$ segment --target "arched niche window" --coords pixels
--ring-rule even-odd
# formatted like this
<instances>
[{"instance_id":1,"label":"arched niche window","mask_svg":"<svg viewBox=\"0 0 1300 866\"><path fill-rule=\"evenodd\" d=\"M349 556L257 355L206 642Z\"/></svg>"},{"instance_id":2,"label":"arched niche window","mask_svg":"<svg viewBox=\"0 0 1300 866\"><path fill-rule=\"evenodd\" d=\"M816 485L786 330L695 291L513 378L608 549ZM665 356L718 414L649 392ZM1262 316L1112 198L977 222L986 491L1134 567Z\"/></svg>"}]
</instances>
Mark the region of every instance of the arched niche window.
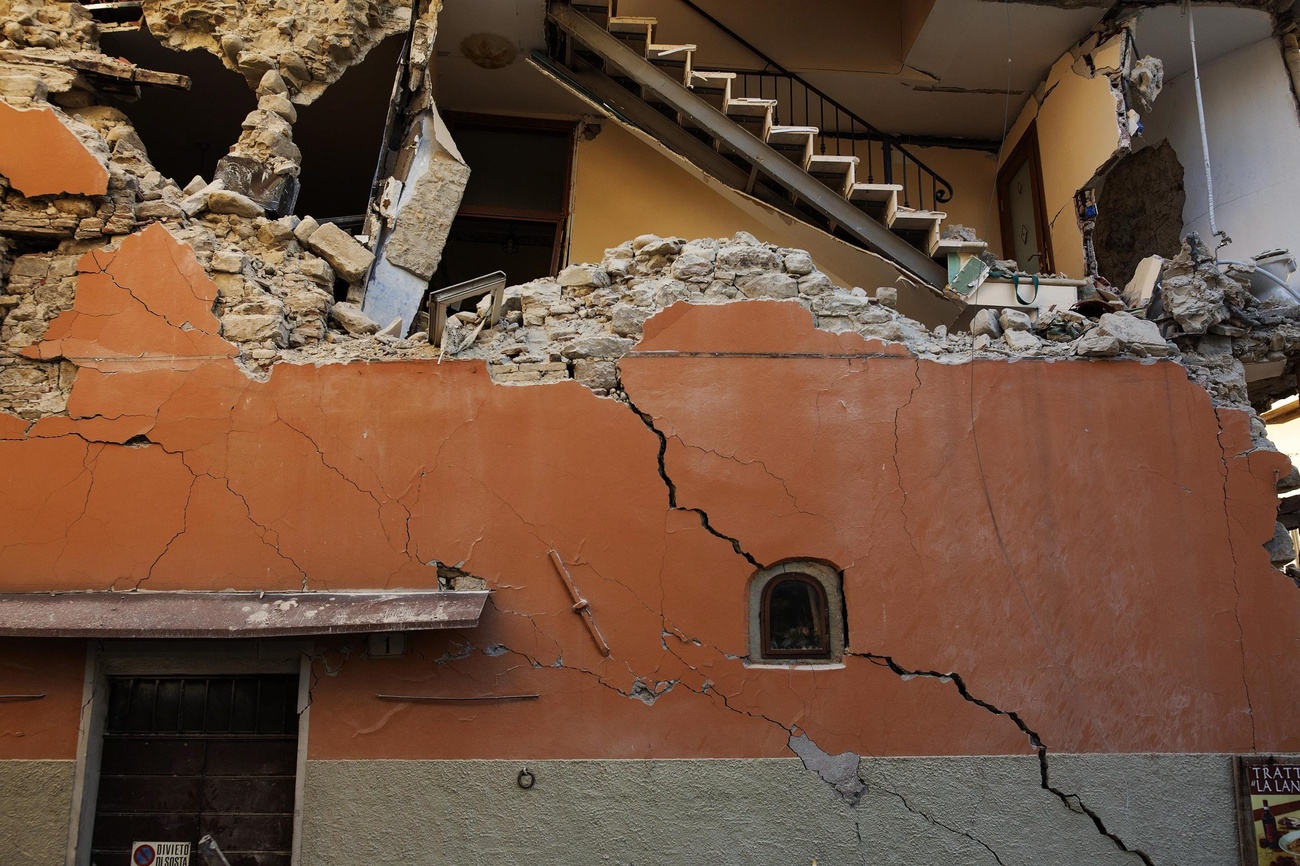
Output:
<instances>
[{"instance_id":1,"label":"arched niche window","mask_svg":"<svg viewBox=\"0 0 1300 866\"><path fill-rule=\"evenodd\" d=\"M836 570L822 563L810 561L789 561L763 570L755 575L750 585L750 661L774 663L832 663L841 660L845 643L844 636L843 595L840 576Z\"/></svg>"}]
</instances>

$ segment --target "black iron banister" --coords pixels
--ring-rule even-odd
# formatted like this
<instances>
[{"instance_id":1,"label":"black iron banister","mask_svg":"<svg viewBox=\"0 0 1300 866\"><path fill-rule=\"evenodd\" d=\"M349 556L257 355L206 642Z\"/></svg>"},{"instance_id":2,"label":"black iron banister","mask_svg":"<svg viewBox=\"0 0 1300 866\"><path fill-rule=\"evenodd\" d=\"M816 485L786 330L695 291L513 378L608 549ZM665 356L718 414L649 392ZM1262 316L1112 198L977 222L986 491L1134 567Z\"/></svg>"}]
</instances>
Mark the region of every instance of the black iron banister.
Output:
<instances>
[{"instance_id":1,"label":"black iron banister","mask_svg":"<svg viewBox=\"0 0 1300 866\"><path fill-rule=\"evenodd\" d=\"M922 172L931 178L931 199L935 206L951 200L954 192L950 183L907 149L897 137L876 127L797 74L791 71L735 32L692 0L678 0L762 61L766 68L762 70L727 69L713 66L707 68L735 73L739 76L759 76L760 98L763 94L763 77L784 77L789 81L787 123L794 125L794 85L796 81L804 90L804 124L809 126L812 116L808 93L815 95L821 103L818 107L818 125L824 153L826 137L835 139L835 149L839 154L839 139L867 141L868 182L874 182L870 145L870 141L880 141L882 154L881 182L895 183L893 154L897 153L902 161L901 184L904 188L904 205L908 204L907 162L914 164L917 170L917 197L920 205L924 193ZM825 109L828 104L833 110L834 131L828 130L825 124ZM840 126L838 114L843 114L848 122L847 134ZM780 101L780 82L774 82L773 97ZM743 93L747 95L748 79L742 78Z\"/></svg>"}]
</instances>

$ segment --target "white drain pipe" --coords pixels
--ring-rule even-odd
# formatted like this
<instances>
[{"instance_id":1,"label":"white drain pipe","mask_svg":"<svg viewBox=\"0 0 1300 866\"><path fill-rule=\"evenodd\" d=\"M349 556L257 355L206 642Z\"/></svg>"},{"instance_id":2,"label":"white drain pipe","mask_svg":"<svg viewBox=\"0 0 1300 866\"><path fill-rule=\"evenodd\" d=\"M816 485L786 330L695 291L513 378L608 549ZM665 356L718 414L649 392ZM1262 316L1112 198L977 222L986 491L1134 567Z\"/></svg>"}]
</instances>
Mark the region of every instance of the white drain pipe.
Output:
<instances>
[{"instance_id":1,"label":"white drain pipe","mask_svg":"<svg viewBox=\"0 0 1300 866\"><path fill-rule=\"evenodd\" d=\"M1208 211L1211 234L1220 240L1216 250L1232 242L1231 238L1219 230L1216 223L1211 165L1204 108L1197 56L1193 14L1190 2L1186 2L1184 9L1189 21L1189 36L1194 76L1194 81L1205 175L1207 185Z\"/></svg>"}]
</instances>

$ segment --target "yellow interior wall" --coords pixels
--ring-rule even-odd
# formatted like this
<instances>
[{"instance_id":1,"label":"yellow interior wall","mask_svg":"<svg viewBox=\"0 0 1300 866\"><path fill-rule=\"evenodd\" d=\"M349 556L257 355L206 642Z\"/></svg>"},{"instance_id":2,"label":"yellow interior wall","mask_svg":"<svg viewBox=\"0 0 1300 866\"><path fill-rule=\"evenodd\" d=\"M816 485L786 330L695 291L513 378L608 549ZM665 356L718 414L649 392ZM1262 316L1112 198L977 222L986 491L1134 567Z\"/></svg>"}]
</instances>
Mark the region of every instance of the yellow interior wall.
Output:
<instances>
[{"instance_id":1,"label":"yellow interior wall","mask_svg":"<svg viewBox=\"0 0 1300 866\"><path fill-rule=\"evenodd\" d=\"M1120 133L1116 118L1116 102L1107 78L1103 75L1087 78L1072 71L1073 57L1068 52L1051 68L1042 92L1047 93L1041 104L1031 99L1013 125L1002 153L1002 162L1012 153L1031 122L1036 121L1043 175L1043 192L1055 269L1073 278L1082 278L1085 273L1083 238L1074 209L1074 196L1121 145ZM1093 54L1096 59L1117 63L1119 36Z\"/></svg>"},{"instance_id":2,"label":"yellow interior wall","mask_svg":"<svg viewBox=\"0 0 1300 866\"><path fill-rule=\"evenodd\" d=\"M573 215L570 229L569 262L598 262L603 256L604 250L643 234L689 238L727 237L742 229L761 237L752 218L611 121L594 140L579 142L574 172Z\"/></svg>"},{"instance_id":3,"label":"yellow interior wall","mask_svg":"<svg viewBox=\"0 0 1300 866\"><path fill-rule=\"evenodd\" d=\"M876 287L896 285L901 272L882 258L833 237L788 215L741 196L718 182L685 168L682 162L637 138L611 120L594 140L580 141L576 158L568 262L599 262L606 249L643 234L689 238L724 238L745 230L764 242L807 250L818 268L840 286L863 288L872 293ZM900 311L928 324L951 323L958 309L924 289L907 289L900 283Z\"/></svg>"}]
</instances>

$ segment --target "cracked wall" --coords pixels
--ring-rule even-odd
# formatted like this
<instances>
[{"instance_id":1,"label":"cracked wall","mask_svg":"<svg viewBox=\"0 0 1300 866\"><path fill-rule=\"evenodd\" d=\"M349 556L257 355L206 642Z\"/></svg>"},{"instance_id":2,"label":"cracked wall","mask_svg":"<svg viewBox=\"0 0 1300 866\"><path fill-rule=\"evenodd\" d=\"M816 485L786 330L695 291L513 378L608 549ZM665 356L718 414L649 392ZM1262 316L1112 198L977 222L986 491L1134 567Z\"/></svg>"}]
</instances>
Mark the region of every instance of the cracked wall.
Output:
<instances>
[{"instance_id":1,"label":"cracked wall","mask_svg":"<svg viewBox=\"0 0 1300 866\"><path fill-rule=\"evenodd\" d=\"M155 225L78 262L75 299L22 354L34 364L66 364L74 371L66 411L0 416L0 522L12 529L0 548L0 580L5 590L438 587L448 567L484 580L494 596L478 630L417 636L404 659L366 659L362 641L321 640L314 669L309 757L326 776L352 761L790 759L792 738L805 737L821 754L875 759L917 755L1016 759L1003 788L1102 858L1158 857L1168 831L1144 824L1126 838L1108 827L1111 802L1078 805L1050 775L1059 755L1229 753L1300 750L1292 724L1298 599L1293 582L1268 566L1278 480L1288 463L1252 442L1249 413L1216 405L1176 362L917 357L906 346L823 329L800 301L676 304L646 320L642 338L615 362L624 400L603 398L574 380L526 388L493 383L483 360L325 362L308 354L251 376L212 313L220 294L191 248ZM792 557L816 557L843 568L849 630L844 664L807 670L745 664L748 581L756 567ZM910 827L951 837L941 850L1024 862L1042 832L1025 826L1004 846L983 839L998 807L946 794L930 805L863 769L866 811L808 772L836 801L837 830L864 859ZM69 760L75 743L80 666L37 665L25 676L72 703L0 705L0 757ZM604 656L573 607L550 552L564 561L611 650ZM538 699L465 704L377 701L377 693L453 697L540 695ZM616 840L603 853L632 858ZM8 642L37 657L42 645ZM1123 785L1096 782L1101 797Z\"/></svg>"},{"instance_id":2,"label":"cracked wall","mask_svg":"<svg viewBox=\"0 0 1300 866\"><path fill-rule=\"evenodd\" d=\"M1085 253L1085 238L1076 213L1075 196L1117 152L1126 151L1130 140L1125 95L1112 82L1112 76L1121 76L1137 58L1127 56L1126 32L1135 25L1131 20L1116 27L1104 23L1090 36L1056 62L1010 128L1001 154L1004 162L1033 122L1039 139L1045 216L1056 271L1079 279L1093 272Z\"/></svg>"}]
</instances>

